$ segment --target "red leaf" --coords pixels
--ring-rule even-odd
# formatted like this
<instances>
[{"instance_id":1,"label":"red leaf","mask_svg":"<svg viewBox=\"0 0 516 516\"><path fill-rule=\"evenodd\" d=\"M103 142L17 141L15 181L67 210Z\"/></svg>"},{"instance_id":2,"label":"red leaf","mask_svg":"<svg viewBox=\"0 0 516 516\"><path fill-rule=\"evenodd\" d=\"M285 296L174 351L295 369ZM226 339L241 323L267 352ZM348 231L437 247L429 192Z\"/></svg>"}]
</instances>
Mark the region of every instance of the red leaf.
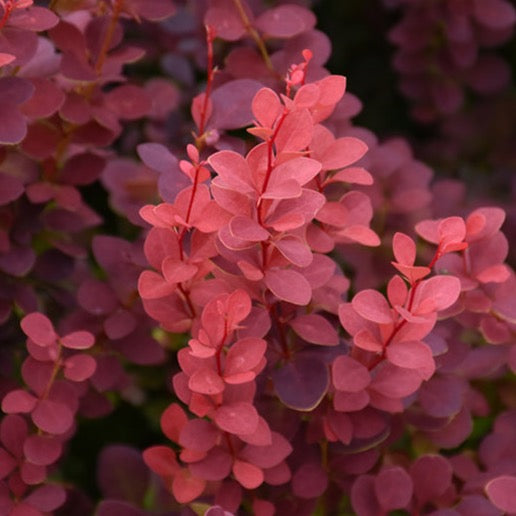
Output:
<instances>
[{"instance_id":1,"label":"red leaf","mask_svg":"<svg viewBox=\"0 0 516 516\"><path fill-rule=\"evenodd\" d=\"M138 291L143 299L156 299L164 297L175 291L176 284L167 282L161 275L153 271L146 270L141 273L138 282Z\"/></svg>"},{"instance_id":2,"label":"red leaf","mask_svg":"<svg viewBox=\"0 0 516 516\"><path fill-rule=\"evenodd\" d=\"M68 431L71 427L73 423L73 414L68 406L63 403L53 401L48 399L40 400L36 407L32 412L32 419L35 425L42 430L51 434L59 435Z\"/></svg>"},{"instance_id":3,"label":"red leaf","mask_svg":"<svg viewBox=\"0 0 516 516\"><path fill-rule=\"evenodd\" d=\"M32 341L41 346L47 346L56 340L57 336L50 320L44 315L38 312L34 312L29 314L22 319L20 324L23 331Z\"/></svg>"},{"instance_id":4,"label":"red leaf","mask_svg":"<svg viewBox=\"0 0 516 516\"><path fill-rule=\"evenodd\" d=\"M298 335L308 342L323 345L333 346L338 345L339 341L337 332L327 319L320 315L316 314L308 314L299 316L290 322L291 326Z\"/></svg>"},{"instance_id":5,"label":"red leaf","mask_svg":"<svg viewBox=\"0 0 516 516\"><path fill-rule=\"evenodd\" d=\"M187 416L181 407L177 403L173 403L168 406L162 414L160 420L160 424L163 432L172 442L178 443L181 430L188 420Z\"/></svg>"},{"instance_id":6,"label":"red leaf","mask_svg":"<svg viewBox=\"0 0 516 516\"><path fill-rule=\"evenodd\" d=\"M227 355L224 370L224 378L249 371L257 366L261 361L265 353L268 344L262 339L249 337L237 341L230 349Z\"/></svg>"},{"instance_id":7,"label":"red leaf","mask_svg":"<svg viewBox=\"0 0 516 516\"><path fill-rule=\"evenodd\" d=\"M202 494L206 485L206 481L192 476L188 469L180 469L175 475L172 484L172 492L178 503L183 504L191 502Z\"/></svg>"},{"instance_id":8,"label":"red leaf","mask_svg":"<svg viewBox=\"0 0 516 516\"><path fill-rule=\"evenodd\" d=\"M168 257L163 261L161 269L166 280L169 284L180 283L187 281L193 278L198 271L198 267L196 265L177 260L172 257Z\"/></svg>"},{"instance_id":9,"label":"red leaf","mask_svg":"<svg viewBox=\"0 0 516 516\"><path fill-rule=\"evenodd\" d=\"M185 448L192 450L203 452L207 452L214 447L220 435L220 431L209 421L204 419L192 419L185 424L181 430L179 438L179 444Z\"/></svg>"},{"instance_id":10,"label":"red leaf","mask_svg":"<svg viewBox=\"0 0 516 516\"><path fill-rule=\"evenodd\" d=\"M432 355L432 351L428 345L420 341L403 341L401 342L392 342L387 348L386 354L389 361L395 365L409 369L414 369L418 371L422 379L429 380L435 371L435 363Z\"/></svg>"},{"instance_id":11,"label":"red leaf","mask_svg":"<svg viewBox=\"0 0 516 516\"><path fill-rule=\"evenodd\" d=\"M383 295L376 291L371 289L367 289L356 294L352 301L352 305L355 311L366 320L372 321L381 324L388 324L393 322L391 310L386 300Z\"/></svg>"},{"instance_id":12,"label":"red leaf","mask_svg":"<svg viewBox=\"0 0 516 516\"><path fill-rule=\"evenodd\" d=\"M194 392L210 395L214 395L223 392L225 386L222 379L213 369L207 368L200 368L191 375L188 384L189 388Z\"/></svg>"},{"instance_id":13,"label":"red leaf","mask_svg":"<svg viewBox=\"0 0 516 516\"><path fill-rule=\"evenodd\" d=\"M242 461L237 459L233 464L232 470L234 475L236 479L244 488L249 489L255 489L260 486L263 482L264 478L263 470L256 466L250 463Z\"/></svg>"},{"instance_id":14,"label":"red leaf","mask_svg":"<svg viewBox=\"0 0 516 516\"><path fill-rule=\"evenodd\" d=\"M293 270L285 269L268 269L265 274L265 285L280 299L298 305L304 306L308 304L312 296L312 290L310 285L304 276L300 273Z\"/></svg>"},{"instance_id":15,"label":"red leaf","mask_svg":"<svg viewBox=\"0 0 516 516\"><path fill-rule=\"evenodd\" d=\"M215 413L214 419L216 424L224 431L234 434L243 434L241 435L251 434L255 431L258 425L259 417L257 412L253 405L243 402L237 402L230 404L221 406Z\"/></svg>"},{"instance_id":16,"label":"red leaf","mask_svg":"<svg viewBox=\"0 0 516 516\"><path fill-rule=\"evenodd\" d=\"M363 390L371 383L371 377L367 368L349 356L339 355L332 364L332 377L335 388L340 391L351 392L358 392Z\"/></svg>"},{"instance_id":17,"label":"red leaf","mask_svg":"<svg viewBox=\"0 0 516 516\"><path fill-rule=\"evenodd\" d=\"M143 451L143 460L150 469L159 475L168 476L173 476L179 468L174 451L168 447L164 446L153 446Z\"/></svg>"}]
</instances>

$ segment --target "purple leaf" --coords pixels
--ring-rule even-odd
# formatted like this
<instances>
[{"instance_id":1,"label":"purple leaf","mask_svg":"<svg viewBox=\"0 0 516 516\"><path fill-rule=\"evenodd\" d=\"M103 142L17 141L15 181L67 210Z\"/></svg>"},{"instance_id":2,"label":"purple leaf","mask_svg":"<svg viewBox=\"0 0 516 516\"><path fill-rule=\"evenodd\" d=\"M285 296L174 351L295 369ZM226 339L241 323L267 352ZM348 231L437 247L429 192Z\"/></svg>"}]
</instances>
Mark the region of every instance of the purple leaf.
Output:
<instances>
[{"instance_id":1,"label":"purple leaf","mask_svg":"<svg viewBox=\"0 0 516 516\"><path fill-rule=\"evenodd\" d=\"M292 479L292 486L293 494L303 499L307 499L316 498L322 495L326 490L328 486L328 475L319 463L311 462L307 462L297 469L294 473Z\"/></svg>"},{"instance_id":2,"label":"purple leaf","mask_svg":"<svg viewBox=\"0 0 516 516\"><path fill-rule=\"evenodd\" d=\"M273 371L272 375L276 392L282 403L293 409L303 411L311 411L319 404L326 393L329 386L329 376L327 366L321 361L316 358L310 357L297 356L293 361L288 363L281 368Z\"/></svg>"},{"instance_id":3,"label":"purple leaf","mask_svg":"<svg viewBox=\"0 0 516 516\"><path fill-rule=\"evenodd\" d=\"M27 503L43 512L48 513L57 509L66 501L66 492L64 488L60 486L51 484L47 484L37 488L28 495L25 499Z\"/></svg>"},{"instance_id":4,"label":"purple leaf","mask_svg":"<svg viewBox=\"0 0 516 516\"><path fill-rule=\"evenodd\" d=\"M17 177L13 177L0 172L0 206L7 204L15 200L21 196L25 190L23 184Z\"/></svg>"},{"instance_id":5,"label":"purple leaf","mask_svg":"<svg viewBox=\"0 0 516 516\"><path fill-rule=\"evenodd\" d=\"M251 124L253 120L253 115L251 111L251 102L256 93L262 88L262 84L254 80L248 79L237 79L228 82L217 88L212 93L211 98L213 109L209 122L209 126L218 129L237 129Z\"/></svg>"},{"instance_id":6,"label":"purple leaf","mask_svg":"<svg viewBox=\"0 0 516 516\"><path fill-rule=\"evenodd\" d=\"M423 455L417 459L410 467L410 474L413 480L414 486L414 493L420 504L422 505L429 501L439 498L450 486L452 481L452 467L446 458L439 455Z\"/></svg>"}]
</instances>

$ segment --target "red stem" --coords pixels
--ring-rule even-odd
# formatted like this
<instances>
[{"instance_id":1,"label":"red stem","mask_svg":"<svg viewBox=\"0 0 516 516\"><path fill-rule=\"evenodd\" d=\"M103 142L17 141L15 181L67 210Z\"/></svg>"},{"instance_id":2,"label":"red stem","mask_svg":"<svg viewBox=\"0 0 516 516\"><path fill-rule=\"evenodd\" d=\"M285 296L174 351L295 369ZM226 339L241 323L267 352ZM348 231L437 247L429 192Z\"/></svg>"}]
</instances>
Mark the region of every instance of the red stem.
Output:
<instances>
[{"instance_id":1,"label":"red stem","mask_svg":"<svg viewBox=\"0 0 516 516\"><path fill-rule=\"evenodd\" d=\"M7 1L4 7L4 12L2 17L0 20L0 29L1 29L5 26L12 11L14 6L12 0L7 0Z\"/></svg>"}]
</instances>

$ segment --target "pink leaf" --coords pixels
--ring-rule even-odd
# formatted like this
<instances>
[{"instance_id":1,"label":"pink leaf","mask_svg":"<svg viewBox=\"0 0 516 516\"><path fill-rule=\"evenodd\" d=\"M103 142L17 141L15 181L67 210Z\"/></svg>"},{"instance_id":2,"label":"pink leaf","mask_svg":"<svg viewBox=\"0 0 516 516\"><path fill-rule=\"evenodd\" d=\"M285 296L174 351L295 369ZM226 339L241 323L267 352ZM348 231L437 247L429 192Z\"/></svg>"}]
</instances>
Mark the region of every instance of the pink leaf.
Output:
<instances>
[{"instance_id":1,"label":"pink leaf","mask_svg":"<svg viewBox=\"0 0 516 516\"><path fill-rule=\"evenodd\" d=\"M362 185L372 185L374 181L372 175L366 170L360 167L349 167L336 173L326 180L327 183L335 182L339 181L357 184Z\"/></svg>"},{"instance_id":2,"label":"pink leaf","mask_svg":"<svg viewBox=\"0 0 516 516\"><path fill-rule=\"evenodd\" d=\"M310 285L304 276L300 273L293 270L285 269L268 269L265 274L265 285L280 299L298 305L304 306L308 304L312 296L312 290Z\"/></svg>"},{"instance_id":3,"label":"pink leaf","mask_svg":"<svg viewBox=\"0 0 516 516\"><path fill-rule=\"evenodd\" d=\"M314 27L315 23L315 17L311 11L301 6L286 4L265 10L256 20L256 26L269 37L284 38L291 38Z\"/></svg>"},{"instance_id":4,"label":"pink leaf","mask_svg":"<svg viewBox=\"0 0 516 516\"><path fill-rule=\"evenodd\" d=\"M396 275L392 277L387 286L387 296L391 306L397 306L395 305L403 306L407 300L408 290L407 286L405 282L400 276Z\"/></svg>"},{"instance_id":5,"label":"pink leaf","mask_svg":"<svg viewBox=\"0 0 516 516\"><path fill-rule=\"evenodd\" d=\"M64 361L64 376L73 381L81 382L91 377L94 373L96 369L96 361L92 356L85 354L75 354Z\"/></svg>"},{"instance_id":6,"label":"pink leaf","mask_svg":"<svg viewBox=\"0 0 516 516\"><path fill-rule=\"evenodd\" d=\"M241 402L237 402L225 405L222 405L215 413L214 419L216 424L224 431L234 434L243 434L241 435L252 434L256 430L259 420L258 414L254 406L249 403Z\"/></svg>"},{"instance_id":7,"label":"pink leaf","mask_svg":"<svg viewBox=\"0 0 516 516\"><path fill-rule=\"evenodd\" d=\"M237 481L246 489L255 489L263 483L264 477L263 470L251 463L242 461L237 459L233 464L232 471Z\"/></svg>"},{"instance_id":8,"label":"pink leaf","mask_svg":"<svg viewBox=\"0 0 516 516\"><path fill-rule=\"evenodd\" d=\"M332 377L335 388L340 391L351 392L353 393L361 391L367 387L371 381L371 377L369 372L366 367L358 362L354 359L348 356L340 355L335 360L332 365Z\"/></svg>"},{"instance_id":9,"label":"pink leaf","mask_svg":"<svg viewBox=\"0 0 516 516\"><path fill-rule=\"evenodd\" d=\"M250 444L246 445L242 450L240 454L240 458L257 466L263 469L273 468L282 462L293 450L292 446L287 439L277 432L271 432L272 441L271 444L264 446L258 446Z\"/></svg>"},{"instance_id":10,"label":"pink leaf","mask_svg":"<svg viewBox=\"0 0 516 516\"><path fill-rule=\"evenodd\" d=\"M308 342L322 345L333 346L338 345L339 341L337 332L327 319L320 315L316 314L300 315L290 322L291 326L298 335Z\"/></svg>"},{"instance_id":11,"label":"pink leaf","mask_svg":"<svg viewBox=\"0 0 516 516\"><path fill-rule=\"evenodd\" d=\"M29 314L23 318L20 324L23 331L32 341L41 346L46 346L54 342L57 337L53 326L50 320L44 315L38 312L34 312Z\"/></svg>"},{"instance_id":12,"label":"pink leaf","mask_svg":"<svg viewBox=\"0 0 516 516\"><path fill-rule=\"evenodd\" d=\"M243 193L255 191L251 184L251 173L247 161L239 154L233 151L227 150L223 150L211 155L208 159L208 161L225 185Z\"/></svg>"},{"instance_id":13,"label":"pink leaf","mask_svg":"<svg viewBox=\"0 0 516 516\"><path fill-rule=\"evenodd\" d=\"M435 370L435 364L430 347L423 342L419 341L404 341L400 342L392 342L387 348L386 354L389 361L395 365L409 369L416 369L424 380L429 380Z\"/></svg>"},{"instance_id":14,"label":"pink leaf","mask_svg":"<svg viewBox=\"0 0 516 516\"><path fill-rule=\"evenodd\" d=\"M402 232L396 232L393 238L393 249L394 255L398 263L408 266L412 266L414 264L416 256L416 246L413 240Z\"/></svg>"},{"instance_id":15,"label":"pink leaf","mask_svg":"<svg viewBox=\"0 0 516 516\"><path fill-rule=\"evenodd\" d=\"M370 387L385 396L392 398L403 398L415 392L421 384L422 380L420 374L416 371L410 369L402 368L389 363L385 363L374 377Z\"/></svg>"},{"instance_id":16,"label":"pink leaf","mask_svg":"<svg viewBox=\"0 0 516 516\"><path fill-rule=\"evenodd\" d=\"M229 229L232 235L243 240L247 240L253 242L264 241L269 239L271 235L269 233L264 227L251 218L242 216L234 216L229 223Z\"/></svg>"},{"instance_id":17,"label":"pink leaf","mask_svg":"<svg viewBox=\"0 0 516 516\"><path fill-rule=\"evenodd\" d=\"M291 112L287 115L277 133L275 141L277 153L288 152L297 152L305 149L310 143L312 136L313 124L311 114L305 109L300 109Z\"/></svg>"},{"instance_id":18,"label":"pink leaf","mask_svg":"<svg viewBox=\"0 0 516 516\"><path fill-rule=\"evenodd\" d=\"M160 419L160 423L163 433L172 441L177 443L179 440L179 435L182 428L187 421L188 420L186 415L182 408L177 403L173 403L168 406L162 414Z\"/></svg>"},{"instance_id":19,"label":"pink leaf","mask_svg":"<svg viewBox=\"0 0 516 516\"><path fill-rule=\"evenodd\" d=\"M367 289L356 294L352 301L352 306L359 315L368 320L381 324L388 324L393 322L391 310L386 300L383 295L376 291L371 289Z\"/></svg>"},{"instance_id":20,"label":"pink leaf","mask_svg":"<svg viewBox=\"0 0 516 516\"><path fill-rule=\"evenodd\" d=\"M252 102L252 111L254 116L260 125L267 128L271 128L276 120L279 116L282 110L282 106L278 96L274 91L268 88L261 88L256 94Z\"/></svg>"},{"instance_id":21,"label":"pink leaf","mask_svg":"<svg viewBox=\"0 0 516 516\"><path fill-rule=\"evenodd\" d=\"M516 21L516 10L509 2L501 0L474 0L473 4L474 8L474 15L479 23L493 30L509 29Z\"/></svg>"},{"instance_id":22,"label":"pink leaf","mask_svg":"<svg viewBox=\"0 0 516 516\"><path fill-rule=\"evenodd\" d=\"M419 286L416 292L414 304L415 308L414 313L419 314L424 314L436 311L441 311L451 306L459 297L461 290L461 283L459 279L453 276L438 275L422 282Z\"/></svg>"},{"instance_id":23,"label":"pink leaf","mask_svg":"<svg viewBox=\"0 0 516 516\"><path fill-rule=\"evenodd\" d=\"M325 151L321 160L323 169L328 170L340 169L348 166L354 163L364 156L368 149L367 145L363 141L353 137L342 137L335 140ZM364 180L368 183L371 179L371 175L361 168L359 172L343 174L340 180L350 182L358 182L356 181L349 181L349 179L359 179L362 185Z\"/></svg>"},{"instance_id":24,"label":"pink leaf","mask_svg":"<svg viewBox=\"0 0 516 516\"><path fill-rule=\"evenodd\" d=\"M361 329L354 335L353 340L354 344L358 347L362 349L367 351L378 352L382 352L383 348L382 344L377 337L372 334L369 330L365 329Z\"/></svg>"},{"instance_id":25,"label":"pink leaf","mask_svg":"<svg viewBox=\"0 0 516 516\"><path fill-rule=\"evenodd\" d=\"M486 484L485 490L490 500L496 507L505 512L510 513L516 512L516 476L503 475L495 478Z\"/></svg>"},{"instance_id":26,"label":"pink leaf","mask_svg":"<svg viewBox=\"0 0 516 516\"><path fill-rule=\"evenodd\" d=\"M163 174L169 173L177 169L178 163L177 159L164 145L156 143L145 143L137 146L137 153L146 166Z\"/></svg>"},{"instance_id":27,"label":"pink leaf","mask_svg":"<svg viewBox=\"0 0 516 516\"><path fill-rule=\"evenodd\" d=\"M313 255L308 245L298 237L290 235L287 235L272 243L280 251L283 256L293 264L299 267L307 267L312 263Z\"/></svg>"},{"instance_id":28,"label":"pink leaf","mask_svg":"<svg viewBox=\"0 0 516 516\"><path fill-rule=\"evenodd\" d=\"M77 331L66 335L61 338L61 344L65 347L71 349L88 349L92 347L95 342L95 338L90 332L86 331Z\"/></svg>"}]
</instances>

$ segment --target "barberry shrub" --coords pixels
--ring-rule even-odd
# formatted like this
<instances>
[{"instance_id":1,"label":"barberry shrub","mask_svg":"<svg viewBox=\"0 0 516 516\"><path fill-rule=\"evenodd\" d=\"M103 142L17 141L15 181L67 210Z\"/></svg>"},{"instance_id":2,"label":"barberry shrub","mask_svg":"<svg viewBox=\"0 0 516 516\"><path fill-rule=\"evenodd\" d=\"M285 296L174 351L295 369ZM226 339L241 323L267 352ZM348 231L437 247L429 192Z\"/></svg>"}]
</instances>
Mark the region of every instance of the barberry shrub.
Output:
<instances>
[{"instance_id":1,"label":"barberry shrub","mask_svg":"<svg viewBox=\"0 0 516 516\"><path fill-rule=\"evenodd\" d=\"M467 194L467 185L424 164L403 135L385 139L352 121L362 108L343 76L325 69L332 47L306 2L141 0L67 1L0 0L0 402L0 513L13 516L225 514L496 515L516 513L516 409L513 374L516 370L516 284L508 240L515 214L504 198ZM402 11L402 21L384 31L398 47L394 67L405 75L403 91L414 101L413 114L425 123L444 119L431 136L442 139L455 116L471 115L462 84L499 102L511 87L510 66L496 53L477 56L478 49L497 47L510 39L516 16L510 0L383 2ZM514 165L513 154L492 152L497 178ZM421 150L426 137L408 134ZM375 21L391 17L377 5ZM361 23L377 24L364 14Z\"/></svg>"}]
</instances>

